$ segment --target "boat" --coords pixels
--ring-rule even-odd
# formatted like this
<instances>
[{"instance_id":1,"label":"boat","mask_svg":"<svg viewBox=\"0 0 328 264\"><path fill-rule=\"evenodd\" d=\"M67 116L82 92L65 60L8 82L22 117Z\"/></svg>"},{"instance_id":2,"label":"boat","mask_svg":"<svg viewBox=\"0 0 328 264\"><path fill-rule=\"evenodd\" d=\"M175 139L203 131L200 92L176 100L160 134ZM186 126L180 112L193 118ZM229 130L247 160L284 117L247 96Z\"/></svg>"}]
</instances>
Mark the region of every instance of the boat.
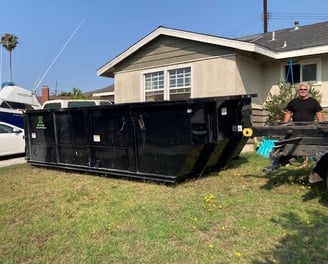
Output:
<instances>
[{"instance_id":1,"label":"boat","mask_svg":"<svg viewBox=\"0 0 328 264\"><path fill-rule=\"evenodd\" d=\"M5 82L1 85L0 96L0 121L8 123L21 128L24 128L24 112L27 110L40 109L41 106L35 94L31 91L24 88L18 86L12 82Z\"/></svg>"}]
</instances>

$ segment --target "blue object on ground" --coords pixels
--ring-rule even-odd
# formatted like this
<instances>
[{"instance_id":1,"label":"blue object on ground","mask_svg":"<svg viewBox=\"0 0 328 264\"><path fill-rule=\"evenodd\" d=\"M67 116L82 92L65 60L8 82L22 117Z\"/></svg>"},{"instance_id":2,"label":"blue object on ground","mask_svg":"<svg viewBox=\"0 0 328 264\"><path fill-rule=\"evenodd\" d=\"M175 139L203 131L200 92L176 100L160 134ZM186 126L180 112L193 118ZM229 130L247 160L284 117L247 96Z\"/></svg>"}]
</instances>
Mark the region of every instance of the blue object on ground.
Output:
<instances>
[{"instance_id":1,"label":"blue object on ground","mask_svg":"<svg viewBox=\"0 0 328 264\"><path fill-rule=\"evenodd\" d=\"M262 142L258 149L257 149L256 153L260 155L265 157L269 157L269 155L272 150L274 146L274 143L278 141L276 140L262 138Z\"/></svg>"}]
</instances>

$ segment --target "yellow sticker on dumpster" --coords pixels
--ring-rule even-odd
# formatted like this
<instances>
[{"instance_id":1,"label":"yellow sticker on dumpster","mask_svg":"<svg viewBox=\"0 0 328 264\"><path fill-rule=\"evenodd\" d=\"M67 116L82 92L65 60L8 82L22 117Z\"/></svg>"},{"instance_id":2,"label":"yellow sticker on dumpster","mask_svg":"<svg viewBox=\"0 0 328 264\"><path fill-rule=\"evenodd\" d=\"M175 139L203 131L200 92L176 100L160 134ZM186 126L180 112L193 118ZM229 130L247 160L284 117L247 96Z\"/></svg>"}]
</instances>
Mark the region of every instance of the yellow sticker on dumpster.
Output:
<instances>
[{"instance_id":1,"label":"yellow sticker on dumpster","mask_svg":"<svg viewBox=\"0 0 328 264\"><path fill-rule=\"evenodd\" d=\"M247 137L251 137L253 135L253 131L252 128L244 128L243 131L243 136Z\"/></svg>"}]
</instances>

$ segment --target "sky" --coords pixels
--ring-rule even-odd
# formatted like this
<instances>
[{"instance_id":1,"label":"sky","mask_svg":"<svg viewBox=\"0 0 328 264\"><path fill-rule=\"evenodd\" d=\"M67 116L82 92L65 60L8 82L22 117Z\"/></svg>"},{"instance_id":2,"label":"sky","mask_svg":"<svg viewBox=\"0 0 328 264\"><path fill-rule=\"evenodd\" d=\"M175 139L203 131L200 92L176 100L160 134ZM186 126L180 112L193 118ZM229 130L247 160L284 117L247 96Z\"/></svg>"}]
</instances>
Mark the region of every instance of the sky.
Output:
<instances>
[{"instance_id":1,"label":"sky","mask_svg":"<svg viewBox=\"0 0 328 264\"><path fill-rule=\"evenodd\" d=\"M26 1L16 0L0 0L1 13L0 37L7 33L17 35L19 43L12 53L13 73L13 80L17 85L33 91L40 95L42 85L49 85L51 95L70 91L74 88L86 92L104 88L115 81L111 78L97 76L96 70L101 67L160 26L230 38L236 38L263 32L263 0L168 0L164 1L148 0L42 0L30 0ZM294 26L294 21L299 21L299 26L328 21L328 0L300 0L296 1L280 0L267 0L267 10L269 14L268 31L290 28ZM0 82L10 81L9 60L9 52L1 48L0 75Z\"/></svg>"}]
</instances>

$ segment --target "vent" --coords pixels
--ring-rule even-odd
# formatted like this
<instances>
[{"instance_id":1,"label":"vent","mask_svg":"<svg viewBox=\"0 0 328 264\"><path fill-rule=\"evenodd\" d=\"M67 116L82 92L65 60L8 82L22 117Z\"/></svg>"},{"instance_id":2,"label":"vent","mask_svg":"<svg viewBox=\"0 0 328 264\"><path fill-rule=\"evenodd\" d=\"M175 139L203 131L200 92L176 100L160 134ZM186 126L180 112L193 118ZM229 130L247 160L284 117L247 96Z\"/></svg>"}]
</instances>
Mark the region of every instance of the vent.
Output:
<instances>
[{"instance_id":1,"label":"vent","mask_svg":"<svg viewBox=\"0 0 328 264\"><path fill-rule=\"evenodd\" d=\"M272 37L271 41L274 41L275 39L275 31L272 32Z\"/></svg>"},{"instance_id":2,"label":"vent","mask_svg":"<svg viewBox=\"0 0 328 264\"><path fill-rule=\"evenodd\" d=\"M294 24L294 30L298 30L299 28L299 21L295 21Z\"/></svg>"},{"instance_id":3,"label":"vent","mask_svg":"<svg viewBox=\"0 0 328 264\"><path fill-rule=\"evenodd\" d=\"M287 46L287 41L285 40L281 48L286 48Z\"/></svg>"}]
</instances>

